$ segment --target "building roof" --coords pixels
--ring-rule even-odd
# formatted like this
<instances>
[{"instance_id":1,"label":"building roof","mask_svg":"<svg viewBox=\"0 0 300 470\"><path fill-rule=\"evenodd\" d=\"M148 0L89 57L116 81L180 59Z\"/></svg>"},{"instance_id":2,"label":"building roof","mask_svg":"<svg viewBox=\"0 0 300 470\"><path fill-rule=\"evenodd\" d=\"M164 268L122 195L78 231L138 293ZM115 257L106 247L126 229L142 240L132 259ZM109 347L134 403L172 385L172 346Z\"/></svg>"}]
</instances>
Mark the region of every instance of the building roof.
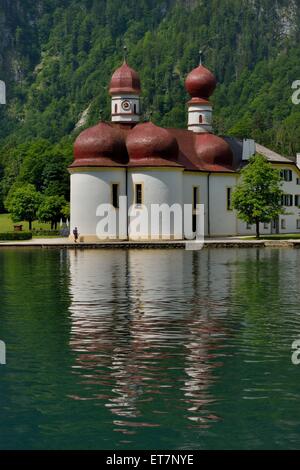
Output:
<instances>
[{"instance_id":1,"label":"building roof","mask_svg":"<svg viewBox=\"0 0 300 470\"><path fill-rule=\"evenodd\" d=\"M70 168L81 167L137 167L148 166L159 167L178 167L190 171L227 172L231 173L236 171L234 158L230 145L223 138L207 133L197 134L191 131L183 129L165 129L150 123L145 123L134 125L122 125L115 123L101 123L82 132L75 141L74 148L74 161Z\"/></svg>"},{"instance_id":2,"label":"building roof","mask_svg":"<svg viewBox=\"0 0 300 470\"><path fill-rule=\"evenodd\" d=\"M217 83L216 79L212 72L205 67L201 64L189 73L186 79L185 84L186 89L192 98L197 98L208 99L213 93L216 87Z\"/></svg>"},{"instance_id":3,"label":"building roof","mask_svg":"<svg viewBox=\"0 0 300 470\"><path fill-rule=\"evenodd\" d=\"M237 172L247 164L247 160L243 160L243 141L233 137L224 136L220 137L210 133L195 133L189 130L172 128L166 129L157 126L150 122L134 125L101 122L91 128L84 130L77 138L74 145L74 161L70 168L84 167L175 167L190 171L233 173ZM273 164L291 164L295 165L295 161L279 154L259 144L256 144L256 151L267 158Z\"/></svg>"},{"instance_id":4,"label":"building roof","mask_svg":"<svg viewBox=\"0 0 300 470\"><path fill-rule=\"evenodd\" d=\"M223 136L223 139L227 141L230 146L233 153L233 166L237 171L247 164L247 160L243 160L243 140L238 139L233 137ZM286 157L281 155L262 145L255 142L256 153L263 155L270 163L279 164L291 164L295 165L295 159Z\"/></svg>"},{"instance_id":5,"label":"building roof","mask_svg":"<svg viewBox=\"0 0 300 470\"><path fill-rule=\"evenodd\" d=\"M275 163L279 163L294 164L296 163L292 160L273 151L261 145L256 143L256 152L266 157L270 162Z\"/></svg>"},{"instance_id":6,"label":"building roof","mask_svg":"<svg viewBox=\"0 0 300 470\"><path fill-rule=\"evenodd\" d=\"M182 129L169 129L169 131L177 140L179 148L179 155L178 160L186 170L193 171L218 172L234 172L232 150L225 140L213 134L205 133L200 133L198 134L188 130Z\"/></svg>"},{"instance_id":7,"label":"building roof","mask_svg":"<svg viewBox=\"0 0 300 470\"><path fill-rule=\"evenodd\" d=\"M139 95L141 92L141 84L140 79L138 74L135 70L128 66L127 62L124 59L124 62L121 67L120 67L113 73L110 84L109 88L109 92L111 95L126 94L130 94Z\"/></svg>"},{"instance_id":8,"label":"building roof","mask_svg":"<svg viewBox=\"0 0 300 470\"><path fill-rule=\"evenodd\" d=\"M146 123L108 123L100 122L95 126L82 132L77 138L74 145L74 161L70 168L83 167L175 167L191 171L235 173L248 163L243 158L243 141L230 137L221 137L207 132L198 133L185 129L167 129L157 126L150 122ZM185 84L187 90L191 97L190 104L210 105L208 100L214 91L217 83L215 77L212 72L201 64L188 74ZM139 75L125 61L112 75L109 91L111 95L128 94L140 95L141 85ZM282 156L256 143L256 151L265 156L271 163L278 163L295 164L292 160Z\"/></svg>"},{"instance_id":9,"label":"building roof","mask_svg":"<svg viewBox=\"0 0 300 470\"><path fill-rule=\"evenodd\" d=\"M77 138L74 145L74 161L70 168L83 167L176 167L191 171L216 172L236 172L236 162L230 144L224 139L210 133L195 133L186 129L167 129L157 126L150 122L140 124L101 123L83 131ZM209 105L208 99L216 88L216 79L212 72L201 64L190 72L185 83L187 91L191 94L192 103ZM109 90L111 95L126 94L140 94L141 90L140 79L136 71L129 67L125 59L123 64L112 75Z\"/></svg>"},{"instance_id":10,"label":"building roof","mask_svg":"<svg viewBox=\"0 0 300 470\"><path fill-rule=\"evenodd\" d=\"M128 134L126 140L126 145L129 157L129 166L155 166L178 166L182 167L178 160L179 149L177 140L176 139L169 130L155 125L151 122L145 122L147 123L137 124Z\"/></svg>"},{"instance_id":11,"label":"building roof","mask_svg":"<svg viewBox=\"0 0 300 470\"><path fill-rule=\"evenodd\" d=\"M74 162L70 167L87 166L123 166L127 164L128 160L128 155L124 137L122 130L117 128L110 123L101 122L94 126L84 130L77 138L74 145Z\"/></svg>"}]
</instances>

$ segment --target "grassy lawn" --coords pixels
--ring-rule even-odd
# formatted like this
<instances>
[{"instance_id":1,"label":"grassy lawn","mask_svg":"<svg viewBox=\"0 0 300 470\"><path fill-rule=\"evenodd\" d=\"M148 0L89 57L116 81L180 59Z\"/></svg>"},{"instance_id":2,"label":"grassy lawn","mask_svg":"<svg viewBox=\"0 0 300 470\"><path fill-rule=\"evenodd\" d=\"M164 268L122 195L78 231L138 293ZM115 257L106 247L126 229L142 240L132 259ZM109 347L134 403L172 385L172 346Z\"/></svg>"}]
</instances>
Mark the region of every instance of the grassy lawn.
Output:
<instances>
[{"instance_id":1,"label":"grassy lawn","mask_svg":"<svg viewBox=\"0 0 300 470\"><path fill-rule=\"evenodd\" d=\"M29 227L28 222L24 222L14 223L12 222L9 214L0 214L0 233L6 232L10 232L14 231L13 225L23 225L23 231L28 231ZM50 230L50 224L48 224L37 222L33 222L33 229L37 229Z\"/></svg>"}]
</instances>

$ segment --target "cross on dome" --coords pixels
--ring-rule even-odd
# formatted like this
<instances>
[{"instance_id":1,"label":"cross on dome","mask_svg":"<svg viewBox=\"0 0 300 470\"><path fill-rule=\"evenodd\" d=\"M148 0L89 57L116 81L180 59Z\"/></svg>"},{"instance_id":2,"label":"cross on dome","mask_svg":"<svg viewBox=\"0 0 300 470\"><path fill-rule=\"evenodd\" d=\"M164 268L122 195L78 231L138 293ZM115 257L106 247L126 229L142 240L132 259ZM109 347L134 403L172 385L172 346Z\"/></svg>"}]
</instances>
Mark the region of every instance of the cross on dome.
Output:
<instances>
[{"instance_id":1,"label":"cross on dome","mask_svg":"<svg viewBox=\"0 0 300 470\"><path fill-rule=\"evenodd\" d=\"M128 49L126 45L125 46L124 44L123 49L124 63L128 63L127 62Z\"/></svg>"},{"instance_id":2,"label":"cross on dome","mask_svg":"<svg viewBox=\"0 0 300 470\"><path fill-rule=\"evenodd\" d=\"M203 51L200 49L199 52L199 64L201 67L202 63Z\"/></svg>"}]
</instances>

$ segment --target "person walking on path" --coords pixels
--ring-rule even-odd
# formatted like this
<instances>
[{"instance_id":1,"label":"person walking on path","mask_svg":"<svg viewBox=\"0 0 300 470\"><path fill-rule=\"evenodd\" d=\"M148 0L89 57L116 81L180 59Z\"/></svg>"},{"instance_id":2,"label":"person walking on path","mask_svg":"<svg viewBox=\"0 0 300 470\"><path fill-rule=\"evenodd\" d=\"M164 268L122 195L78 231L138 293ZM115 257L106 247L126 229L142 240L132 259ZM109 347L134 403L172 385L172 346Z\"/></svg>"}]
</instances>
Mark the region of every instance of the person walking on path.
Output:
<instances>
[{"instance_id":1,"label":"person walking on path","mask_svg":"<svg viewBox=\"0 0 300 470\"><path fill-rule=\"evenodd\" d=\"M74 242L77 243L79 234L78 232L78 228L76 226L73 231L74 238Z\"/></svg>"}]
</instances>

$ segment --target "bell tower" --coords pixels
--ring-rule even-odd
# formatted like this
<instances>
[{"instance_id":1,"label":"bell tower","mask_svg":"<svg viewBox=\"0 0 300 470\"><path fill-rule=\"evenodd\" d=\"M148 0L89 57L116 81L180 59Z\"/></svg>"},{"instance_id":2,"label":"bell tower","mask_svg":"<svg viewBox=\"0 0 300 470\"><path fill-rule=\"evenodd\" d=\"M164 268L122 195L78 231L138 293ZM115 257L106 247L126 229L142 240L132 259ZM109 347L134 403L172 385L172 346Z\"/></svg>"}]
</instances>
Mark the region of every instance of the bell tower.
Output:
<instances>
[{"instance_id":1,"label":"bell tower","mask_svg":"<svg viewBox=\"0 0 300 470\"><path fill-rule=\"evenodd\" d=\"M111 103L112 108L111 110L112 122L121 123L135 123L139 122L141 113L140 104L141 85L139 76L135 70L128 66L126 55L127 50L124 46L125 55L124 53L124 61L121 67L118 68L114 73L111 79L109 91L112 98Z\"/></svg>"},{"instance_id":2,"label":"bell tower","mask_svg":"<svg viewBox=\"0 0 300 470\"><path fill-rule=\"evenodd\" d=\"M217 84L215 76L207 68L202 65L202 51L200 51L200 62L199 66L190 72L186 79L185 84L186 89L192 98L188 103L188 129L196 133L212 133L212 105L208 98L213 94Z\"/></svg>"}]
</instances>

